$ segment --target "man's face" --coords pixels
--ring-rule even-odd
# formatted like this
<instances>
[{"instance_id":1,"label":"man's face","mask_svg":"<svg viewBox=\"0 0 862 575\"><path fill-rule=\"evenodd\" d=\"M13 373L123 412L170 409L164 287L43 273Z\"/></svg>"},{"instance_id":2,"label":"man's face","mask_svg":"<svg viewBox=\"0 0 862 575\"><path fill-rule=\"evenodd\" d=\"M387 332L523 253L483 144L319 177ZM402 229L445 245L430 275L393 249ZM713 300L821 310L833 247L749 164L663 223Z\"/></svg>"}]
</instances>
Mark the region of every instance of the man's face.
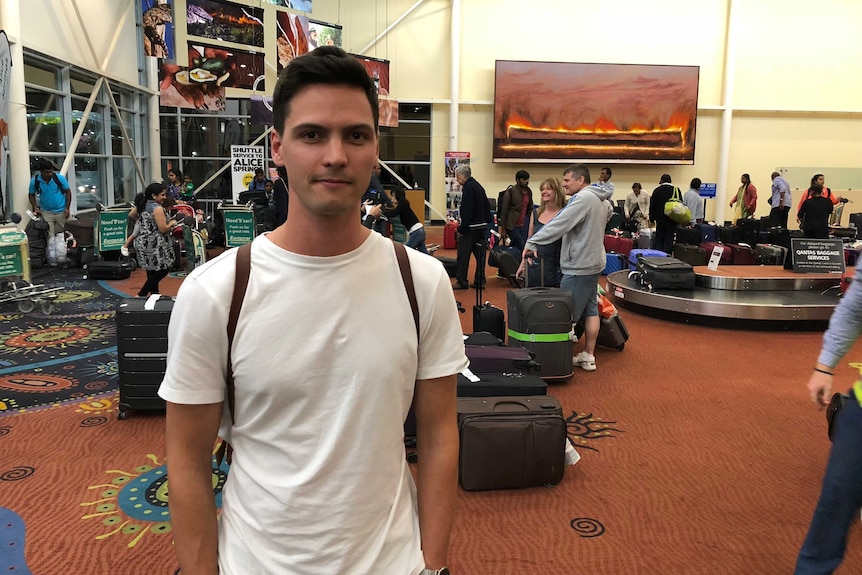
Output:
<instances>
[{"instance_id":1,"label":"man's face","mask_svg":"<svg viewBox=\"0 0 862 575\"><path fill-rule=\"evenodd\" d=\"M48 169L44 169L40 170L42 178L42 180L46 182L52 178L55 172L53 168L46 168Z\"/></svg>"},{"instance_id":2,"label":"man's face","mask_svg":"<svg viewBox=\"0 0 862 575\"><path fill-rule=\"evenodd\" d=\"M518 185L519 186L524 188L528 187L529 182L529 178L518 178L516 181Z\"/></svg>"},{"instance_id":3,"label":"man's face","mask_svg":"<svg viewBox=\"0 0 862 575\"><path fill-rule=\"evenodd\" d=\"M370 105L364 93L359 88L337 85L311 85L298 92L291 101L281 137L274 131L271 137L272 156L275 163L285 167L289 176L289 188L297 197L302 208L313 216L332 216L356 212L360 199L367 187L369 175L378 158L378 137Z\"/></svg>"},{"instance_id":4,"label":"man's face","mask_svg":"<svg viewBox=\"0 0 862 575\"><path fill-rule=\"evenodd\" d=\"M566 173L563 177L563 187L566 191L566 196L572 196L585 186L584 177L582 176L576 176L572 173Z\"/></svg>"},{"instance_id":5,"label":"man's face","mask_svg":"<svg viewBox=\"0 0 862 575\"><path fill-rule=\"evenodd\" d=\"M603 182L605 182L609 180L610 179L610 175L606 169L602 169L600 172L599 176L599 180Z\"/></svg>"},{"instance_id":6,"label":"man's face","mask_svg":"<svg viewBox=\"0 0 862 575\"><path fill-rule=\"evenodd\" d=\"M464 174L458 173L456 171L456 180L459 184L463 186L467 180L466 176L462 175Z\"/></svg>"},{"instance_id":7,"label":"man's face","mask_svg":"<svg viewBox=\"0 0 862 575\"><path fill-rule=\"evenodd\" d=\"M255 175L255 179L259 182L263 181L264 179L264 174L262 173L258 173Z\"/></svg>"}]
</instances>

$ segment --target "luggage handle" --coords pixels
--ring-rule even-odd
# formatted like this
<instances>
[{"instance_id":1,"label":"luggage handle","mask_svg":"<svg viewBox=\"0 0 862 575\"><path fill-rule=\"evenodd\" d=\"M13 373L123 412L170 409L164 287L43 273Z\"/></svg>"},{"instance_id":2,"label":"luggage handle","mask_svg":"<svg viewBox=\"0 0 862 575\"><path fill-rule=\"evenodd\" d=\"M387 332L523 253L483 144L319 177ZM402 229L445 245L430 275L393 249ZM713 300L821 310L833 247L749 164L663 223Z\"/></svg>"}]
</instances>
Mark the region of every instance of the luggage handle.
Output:
<instances>
[{"instance_id":1,"label":"luggage handle","mask_svg":"<svg viewBox=\"0 0 862 575\"><path fill-rule=\"evenodd\" d=\"M533 289L540 289L545 288L544 283L544 259L538 255L538 248L536 254L536 258L539 259L540 265L540 286L537 288L534 287ZM525 267L525 288L529 288L529 269Z\"/></svg>"}]
</instances>

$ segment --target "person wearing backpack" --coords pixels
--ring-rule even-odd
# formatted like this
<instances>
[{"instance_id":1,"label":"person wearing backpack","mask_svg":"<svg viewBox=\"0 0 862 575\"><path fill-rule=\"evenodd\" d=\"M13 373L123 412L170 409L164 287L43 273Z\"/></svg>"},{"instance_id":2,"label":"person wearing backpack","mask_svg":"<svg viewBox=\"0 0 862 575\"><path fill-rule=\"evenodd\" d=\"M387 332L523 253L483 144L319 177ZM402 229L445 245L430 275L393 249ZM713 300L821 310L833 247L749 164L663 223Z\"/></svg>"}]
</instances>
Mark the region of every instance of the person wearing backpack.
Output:
<instances>
[{"instance_id":1,"label":"person wearing backpack","mask_svg":"<svg viewBox=\"0 0 862 575\"><path fill-rule=\"evenodd\" d=\"M530 176L526 170L518 170L515 175L516 185L510 186L504 191L500 193L498 200L498 223L501 241L505 242L508 237L511 241L510 245L522 252L526 239L526 228L529 224L529 215L532 211L533 203L532 192L528 185Z\"/></svg>"},{"instance_id":2,"label":"person wearing backpack","mask_svg":"<svg viewBox=\"0 0 862 575\"><path fill-rule=\"evenodd\" d=\"M49 160L42 158L36 161L36 167L39 171L30 181L28 198L35 216L41 216L49 226L49 237L53 238L56 234L64 231L65 223L70 214L71 194L69 183L63 175L55 173L55 167Z\"/></svg>"}]
</instances>

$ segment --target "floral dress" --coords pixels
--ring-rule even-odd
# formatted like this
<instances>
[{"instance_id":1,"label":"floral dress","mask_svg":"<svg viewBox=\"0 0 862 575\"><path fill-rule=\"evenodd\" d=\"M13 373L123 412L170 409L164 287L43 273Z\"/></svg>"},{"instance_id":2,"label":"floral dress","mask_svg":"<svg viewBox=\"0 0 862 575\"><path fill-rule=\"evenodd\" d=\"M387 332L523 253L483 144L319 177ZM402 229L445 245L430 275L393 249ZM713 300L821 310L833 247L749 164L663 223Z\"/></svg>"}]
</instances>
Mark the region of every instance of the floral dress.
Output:
<instances>
[{"instance_id":1,"label":"floral dress","mask_svg":"<svg viewBox=\"0 0 862 575\"><path fill-rule=\"evenodd\" d=\"M139 220L140 230L134 241L138 262L141 268L152 271L170 269L174 262L174 254L172 242L169 234L160 232L154 216L154 209L164 209L154 202L148 202L146 210L140 214Z\"/></svg>"}]
</instances>

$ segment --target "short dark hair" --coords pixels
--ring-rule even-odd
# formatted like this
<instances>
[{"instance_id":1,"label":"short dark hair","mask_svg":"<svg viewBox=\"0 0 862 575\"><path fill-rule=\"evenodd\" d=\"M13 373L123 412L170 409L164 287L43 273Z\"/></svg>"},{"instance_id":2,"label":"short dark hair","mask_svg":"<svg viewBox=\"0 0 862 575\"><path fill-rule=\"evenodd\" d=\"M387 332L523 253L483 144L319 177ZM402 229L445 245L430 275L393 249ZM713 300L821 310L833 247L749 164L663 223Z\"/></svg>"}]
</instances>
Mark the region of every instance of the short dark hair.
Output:
<instances>
[{"instance_id":1,"label":"short dark hair","mask_svg":"<svg viewBox=\"0 0 862 575\"><path fill-rule=\"evenodd\" d=\"M612 176L612 171L610 167L605 166L600 169L603 170L607 171L609 177Z\"/></svg>"},{"instance_id":2,"label":"short dark hair","mask_svg":"<svg viewBox=\"0 0 862 575\"><path fill-rule=\"evenodd\" d=\"M572 164L564 169L563 174L571 174L576 177L583 177L585 185L591 183L589 168L584 164Z\"/></svg>"},{"instance_id":3,"label":"short dark hair","mask_svg":"<svg viewBox=\"0 0 862 575\"><path fill-rule=\"evenodd\" d=\"M283 134L285 120L290 111L290 103L302 89L314 85L347 86L360 89L367 96L376 129L379 121L378 101L373 82L365 68L357 59L340 48L333 46L322 46L291 61L280 74L273 93L273 114L274 128L279 135Z\"/></svg>"},{"instance_id":4,"label":"short dark hair","mask_svg":"<svg viewBox=\"0 0 862 575\"><path fill-rule=\"evenodd\" d=\"M635 182L634 184L633 182L632 189L636 188L641 189L642 189L642 185L638 182Z\"/></svg>"},{"instance_id":5,"label":"short dark hair","mask_svg":"<svg viewBox=\"0 0 862 575\"><path fill-rule=\"evenodd\" d=\"M699 190L702 184L702 182L700 178L693 178L690 183L690 188Z\"/></svg>"},{"instance_id":6,"label":"short dark hair","mask_svg":"<svg viewBox=\"0 0 862 575\"><path fill-rule=\"evenodd\" d=\"M516 180L526 179L530 179L530 175L527 171L522 169L523 170L518 170L515 175Z\"/></svg>"},{"instance_id":7,"label":"short dark hair","mask_svg":"<svg viewBox=\"0 0 862 575\"><path fill-rule=\"evenodd\" d=\"M39 158L36 162L36 167L38 171L47 170L56 170L55 166L50 160L43 158Z\"/></svg>"},{"instance_id":8,"label":"short dark hair","mask_svg":"<svg viewBox=\"0 0 862 575\"><path fill-rule=\"evenodd\" d=\"M134 198L133 203L139 215L146 209L147 195L143 192L138 192Z\"/></svg>"},{"instance_id":9,"label":"short dark hair","mask_svg":"<svg viewBox=\"0 0 862 575\"><path fill-rule=\"evenodd\" d=\"M256 168L254 173L256 174L254 175L262 175L265 173L263 169L261 168Z\"/></svg>"},{"instance_id":10,"label":"short dark hair","mask_svg":"<svg viewBox=\"0 0 862 575\"><path fill-rule=\"evenodd\" d=\"M399 186L394 189L392 193L395 198L399 204L399 205L407 201L405 189Z\"/></svg>"},{"instance_id":11,"label":"short dark hair","mask_svg":"<svg viewBox=\"0 0 862 575\"><path fill-rule=\"evenodd\" d=\"M151 200L165 190L165 185L160 182L153 182L147 186L144 193L147 200Z\"/></svg>"},{"instance_id":12,"label":"short dark hair","mask_svg":"<svg viewBox=\"0 0 862 575\"><path fill-rule=\"evenodd\" d=\"M669 174L662 174L660 178L660 184L666 183L670 183L672 182L671 177Z\"/></svg>"}]
</instances>

